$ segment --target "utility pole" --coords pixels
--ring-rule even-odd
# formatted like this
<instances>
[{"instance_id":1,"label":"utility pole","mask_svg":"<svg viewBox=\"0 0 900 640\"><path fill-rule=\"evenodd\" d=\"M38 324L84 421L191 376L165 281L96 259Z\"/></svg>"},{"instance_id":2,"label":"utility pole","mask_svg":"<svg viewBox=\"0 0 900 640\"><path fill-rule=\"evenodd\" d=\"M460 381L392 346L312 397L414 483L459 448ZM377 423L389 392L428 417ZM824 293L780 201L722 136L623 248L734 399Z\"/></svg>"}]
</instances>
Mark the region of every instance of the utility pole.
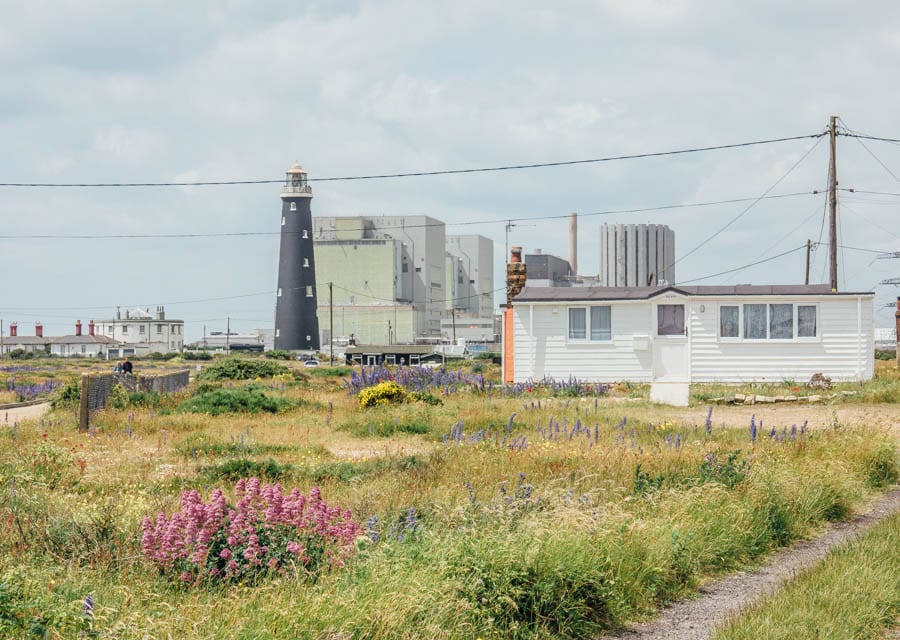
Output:
<instances>
[{"instance_id":1,"label":"utility pole","mask_svg":"<svg viewBox=\"0 0 900 640\"><path fill-rule=\"evenodd\" d=\"M456 330L455 311L455 307L451 307L452 323L452 335L453 343L455 346L456 342Z\"/></svg>"},{"instance_id":2,"label":"utility pole","mask_svg":"<svg viewBox=\"0 0 900 640\"><path fill-rule=\"evenodd\" d=\"M228 316L227 319L226 332L226 336L225 347L226 355L230 355L230 316Z\"/></svg>"},{"instance_id":3,"label":"utility pole","mask_svg":"<svg viewBox=\"0 0 900 640\"><path fill-rule=\"evenodd\" d=\"M329 328L330 350L330 366L334 366L334 347L333 324L333 282L329 281L328 285L329 289Z\"/></svg>"},{"instance_id":4,"label":"utility pole","mask_svg":"<svg viewBox=\"0 0 900 640\"><path fill-rule=\"evenodd\" d=\"M811 254L811 249L812 243L810 238L807 242L806 255L805 283L805 285L809 285L810 268Z\"/></svg>"},{"instance_id":5,"label":"utility pole","mask_svg":"<svg viewBox=\"0 0 900 640\"><path fill-rule=\"evenodd\" d=\"M0 357L4 356L3 355L3 321L4 320L0 319Z\"/></svg>"},{"instance_id":6,"label":"utility pole","mask_svg":"<svg viewBox=\"0 0 900 640\"><path fill-rule=\"evenodd\" d=\"M838 288L837 247L837 181L836 158L836 116L831 116L829 127L830 149L829 184L829 202L830 206L829 225L829 248L830 282L831 289L836 292Z\"/></svg>"}]
</instances>

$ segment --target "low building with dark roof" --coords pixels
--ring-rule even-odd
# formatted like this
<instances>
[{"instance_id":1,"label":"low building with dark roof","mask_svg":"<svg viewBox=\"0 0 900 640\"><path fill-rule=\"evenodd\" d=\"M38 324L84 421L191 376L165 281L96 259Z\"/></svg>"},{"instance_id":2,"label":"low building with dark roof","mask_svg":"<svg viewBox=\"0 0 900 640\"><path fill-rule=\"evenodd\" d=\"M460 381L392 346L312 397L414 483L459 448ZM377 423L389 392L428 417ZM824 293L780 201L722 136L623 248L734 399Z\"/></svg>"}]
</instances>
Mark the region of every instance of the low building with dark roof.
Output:
<instances>
[{"instance_id":1,"label":"low building with dark roof","mask_svg":"<svg viewBox=\"0 0 900 640\"><path fill-rule=\"evenodd\" d=\"M574 286L525 286L512 301L512 356L507 364L513 380L574 377L589 382L627 381L688 383L695 382L806 381L817 372L837 380L865 380L874 375L874 292L834 292L826 285L773 285L625 287Z\"/></svg>"}]
</instances>

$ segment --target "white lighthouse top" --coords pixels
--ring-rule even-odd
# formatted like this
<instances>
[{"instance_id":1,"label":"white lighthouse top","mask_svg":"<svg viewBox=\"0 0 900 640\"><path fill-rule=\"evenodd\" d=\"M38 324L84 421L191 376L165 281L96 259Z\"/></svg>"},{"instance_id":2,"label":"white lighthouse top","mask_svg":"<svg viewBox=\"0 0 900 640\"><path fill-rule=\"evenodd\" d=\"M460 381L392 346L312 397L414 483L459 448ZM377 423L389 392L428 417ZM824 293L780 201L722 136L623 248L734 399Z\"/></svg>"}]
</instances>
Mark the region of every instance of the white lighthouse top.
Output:
<instances>
[{"instance_id":1,"label":"white lighthouse top","mask_svg":"<svg viewBox=\"0 0 900 640\"><path fill-rule=\"evenodd\" d=\"M312 197L311 187L307 184L307 173L299 163L294 163L286 173L285 182L281 194L282 198L297 197Z\"/></svg>"}]
</instances>

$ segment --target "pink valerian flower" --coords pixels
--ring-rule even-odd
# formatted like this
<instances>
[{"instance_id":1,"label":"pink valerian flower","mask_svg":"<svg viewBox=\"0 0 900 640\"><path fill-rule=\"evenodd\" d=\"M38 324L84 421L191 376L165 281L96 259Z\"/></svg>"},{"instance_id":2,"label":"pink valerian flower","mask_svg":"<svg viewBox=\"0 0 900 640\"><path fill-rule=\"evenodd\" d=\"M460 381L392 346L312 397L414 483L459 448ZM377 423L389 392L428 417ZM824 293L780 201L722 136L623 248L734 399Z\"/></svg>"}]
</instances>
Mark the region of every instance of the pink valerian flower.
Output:
<instances>
[{"instance_id":1,"label":"pink valerian flower","mask_svg":"<svg viewBox=\"0 0 900 640\"><path fill-rule=\"evenodd\" d=\"M222 577L232 579L267 568L285 572L279 560L284 552L294 556L299 564L311 571L317 571L321 568L343 566L344 560L353 550L356 537L362 532L362 527L353 521L351 511L325 504L318 487L313 487L307 497L295 487L286 496L280 484L262 485L258 478L240 479L235 486L236 504L228 509L224 495L218 488L211 493L209 503L204 503L198 491L187 491L182 494L181 509L168 518L161 512L154 521L146 517L142 522L142 546L145 556L165 571L175 570L194 579ZM306 555L306 540L315 538L324 548L324 566L310 566L311 558ZM218 547L222 543L227 543L227 547Z\"/></svg>"}]
</instances>

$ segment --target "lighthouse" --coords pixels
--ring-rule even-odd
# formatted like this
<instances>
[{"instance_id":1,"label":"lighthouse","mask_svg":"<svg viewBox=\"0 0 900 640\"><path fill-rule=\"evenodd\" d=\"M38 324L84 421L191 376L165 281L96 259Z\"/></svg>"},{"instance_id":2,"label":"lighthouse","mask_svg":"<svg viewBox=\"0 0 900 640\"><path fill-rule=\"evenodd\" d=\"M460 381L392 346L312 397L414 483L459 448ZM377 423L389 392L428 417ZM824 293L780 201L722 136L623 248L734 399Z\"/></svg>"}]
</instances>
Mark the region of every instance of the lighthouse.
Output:
<instances>
[{"instance_id":1,"label":"lighthouse","mask_svg":"<svg viewBox=\"0 0 900 640\"><path fill-rule=\"evenodd\" d=\"M295 164L287 171L285 182L281 193L282 209L278 278L276 303L274 348L278 350L318 350L320 346L317 315L316 283L312 231L311 209L312 191L307 179L307 173L299 164Z\"/></svg>"}]
</instances>

